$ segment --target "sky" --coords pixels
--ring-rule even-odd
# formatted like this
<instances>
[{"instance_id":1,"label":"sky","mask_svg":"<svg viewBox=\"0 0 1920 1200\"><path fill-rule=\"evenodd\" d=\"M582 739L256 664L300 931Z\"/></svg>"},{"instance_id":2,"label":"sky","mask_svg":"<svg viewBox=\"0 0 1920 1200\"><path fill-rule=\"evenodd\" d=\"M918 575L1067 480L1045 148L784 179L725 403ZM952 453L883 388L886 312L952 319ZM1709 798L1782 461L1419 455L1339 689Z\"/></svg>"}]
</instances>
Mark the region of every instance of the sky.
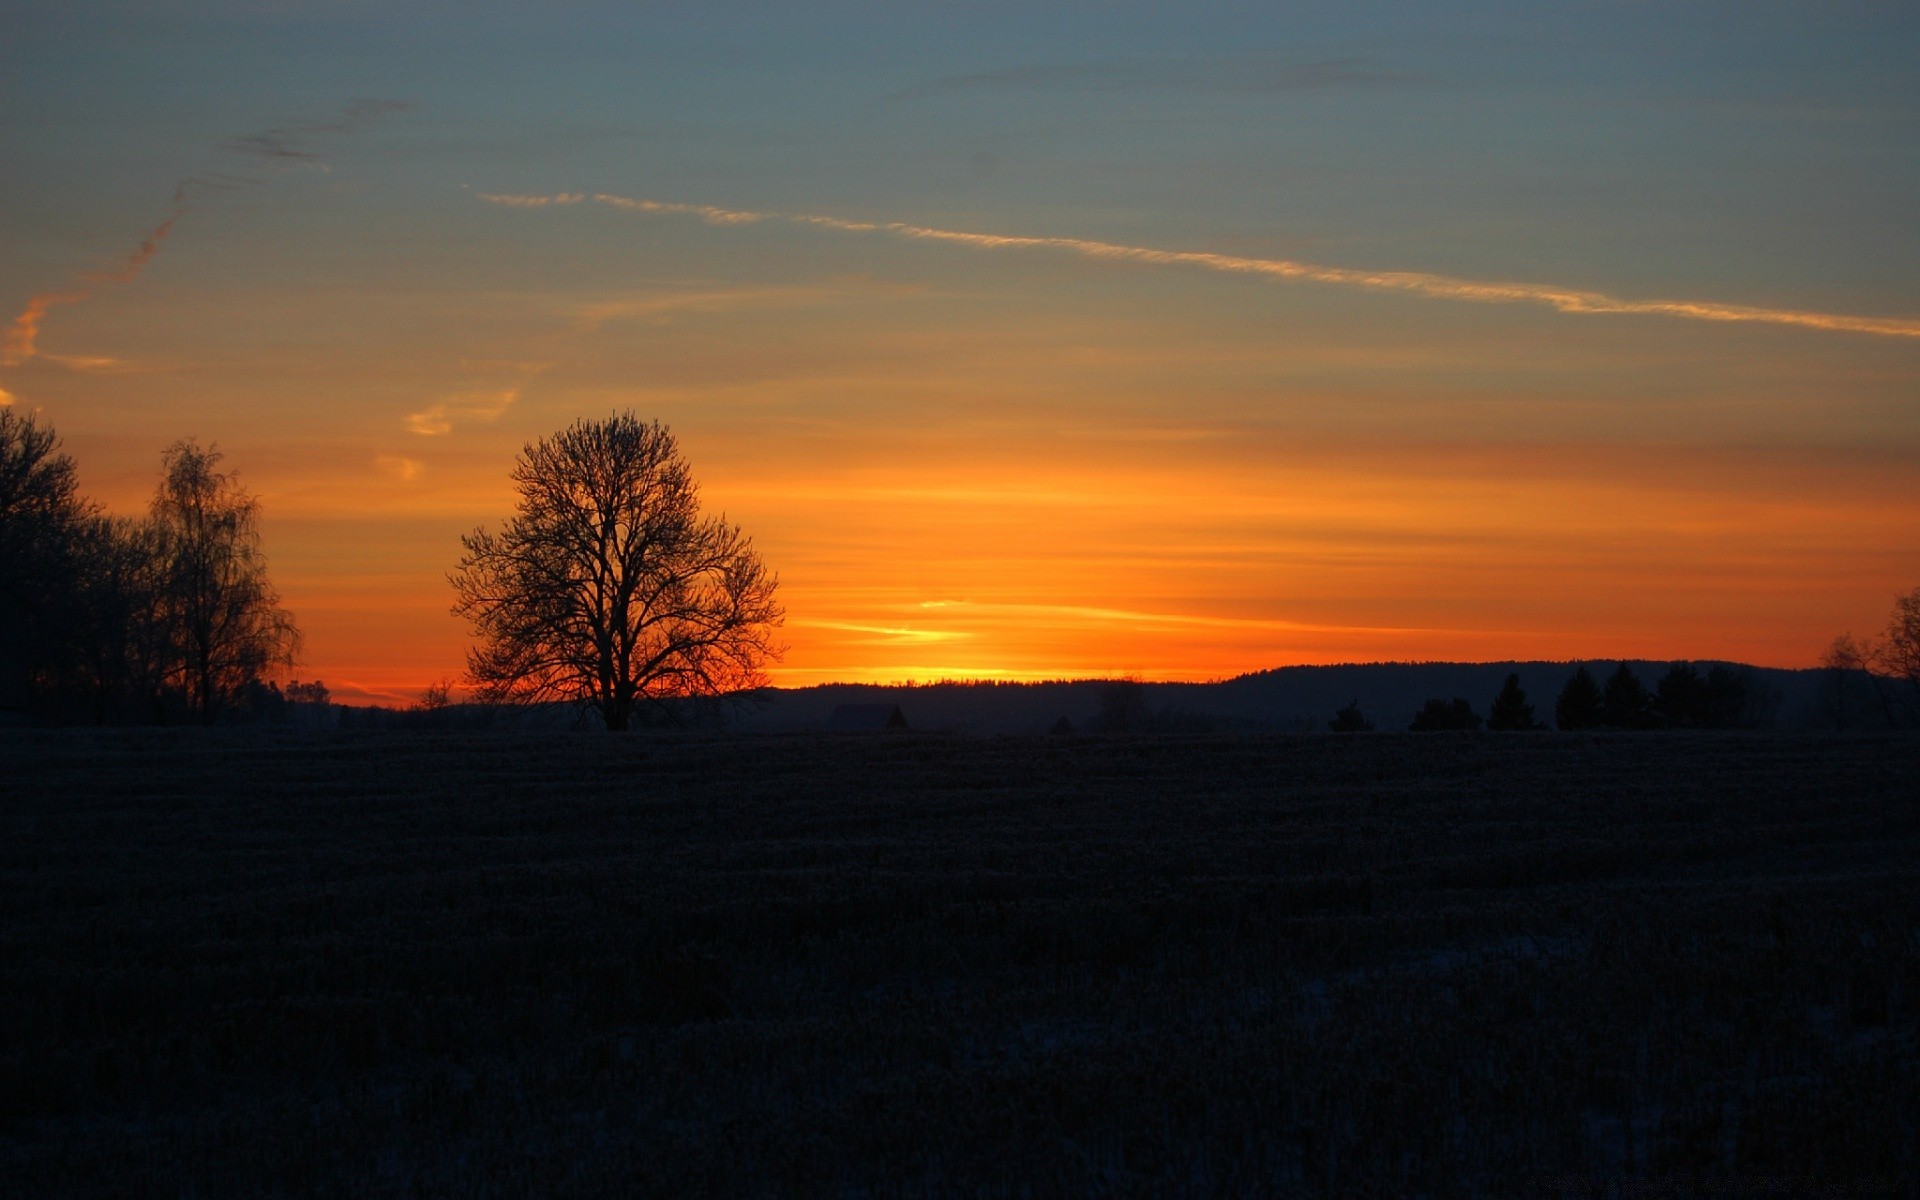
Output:
<instances>
[{"instance_id":1,"label":"sky","mask_svg":"<svg viewBox=\"0 0 1920 1200\"><path fill-rule=\"evenodd\" d=\"M1642 657L1810 666L1837 633L1871 634L1920 576L1920 13L1911 3L1228 4L555 4L8 0L0 30L0 403L40 414L78 463L82 488L115 512L142 512L175 439L215 442L259 502L271 576L306 636L298 677L324 679L339 699L402 702L463 669L469 631L448 612L461 534L511 515L509 469L524 444L625 408L671 427L712 511L741 526L781 580L787 650L775 682L1128 676L1204 680L1293 663Z\"/></svg>"}]
</instances>

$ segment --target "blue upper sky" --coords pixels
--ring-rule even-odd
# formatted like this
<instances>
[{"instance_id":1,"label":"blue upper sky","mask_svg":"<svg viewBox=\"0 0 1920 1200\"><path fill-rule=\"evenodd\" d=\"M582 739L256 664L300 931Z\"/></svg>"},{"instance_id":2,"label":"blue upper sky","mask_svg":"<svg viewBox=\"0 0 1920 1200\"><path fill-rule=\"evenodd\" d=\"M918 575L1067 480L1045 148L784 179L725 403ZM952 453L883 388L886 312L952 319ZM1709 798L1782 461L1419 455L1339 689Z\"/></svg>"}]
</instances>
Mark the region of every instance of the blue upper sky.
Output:
<instances>
[{"instance_id":1,"label":"blue upper sky","mask_svg":"<svg viewBox=\"0 0 1920 1200\"><path fill-rule=\"evenodd\" d=\"M373 146L332 149L405 159L409 211L433 210L458 183L494 191L597 188L745 208L815 209L1207 247L1311 249L1359 265L1662 290L1705 288L1721 299L1899 309L1909 298L1920 256L1913 213L1920 205L1920 9L1911 4L1569 4L1144 5L706 4L10 4L0 61L7 257L33 254L20 240L80 239L119 205L138 207L184 172L236 166L221 146L263 127L324 119L350 97L393 98L417 106Z\"/></svg>"}]
</instances>

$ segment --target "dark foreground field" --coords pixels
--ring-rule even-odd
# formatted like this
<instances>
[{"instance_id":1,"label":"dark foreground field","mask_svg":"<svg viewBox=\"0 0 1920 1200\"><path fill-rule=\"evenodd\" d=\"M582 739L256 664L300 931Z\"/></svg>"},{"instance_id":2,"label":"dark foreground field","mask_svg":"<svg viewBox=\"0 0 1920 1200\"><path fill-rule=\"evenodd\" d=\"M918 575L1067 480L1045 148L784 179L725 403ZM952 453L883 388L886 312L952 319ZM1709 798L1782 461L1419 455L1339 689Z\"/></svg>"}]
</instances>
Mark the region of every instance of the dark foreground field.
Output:
<instances>
[{"instance_id":1,"label":"dark foreground field","mask_svg":"<svg viewBox=\"0 0 1920 1200\"><path fill-rule=\"evenodd\" d=\"M329 735L307 740L171 730L8 733L0 746L0 1191L29 1195L1226 1194L1911 1195L1920 1164L1920 743L1912 739L1566 735L957 740L928 737L671 741L602 736Z\"/></svg>"}]
</instances>

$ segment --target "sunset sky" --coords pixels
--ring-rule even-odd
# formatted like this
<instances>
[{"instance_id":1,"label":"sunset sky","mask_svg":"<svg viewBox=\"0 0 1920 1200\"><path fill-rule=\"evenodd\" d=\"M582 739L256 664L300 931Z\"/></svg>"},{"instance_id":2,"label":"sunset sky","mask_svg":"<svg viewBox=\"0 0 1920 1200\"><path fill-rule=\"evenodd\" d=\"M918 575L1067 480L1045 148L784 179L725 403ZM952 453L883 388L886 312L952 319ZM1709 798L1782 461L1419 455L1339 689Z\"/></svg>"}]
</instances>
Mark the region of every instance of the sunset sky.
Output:
<instances>
[{"instance_id":1,"label":"sunset sky","mask_svg":"<svg viewBox=\"0 0 1920 1200\"><path fill-rule=\"evenodd\" d=\"M462 668L468 632L448 611L459 534L512 511L508 470L523 443L623 408L672 427L711 508L742 526L781 578L789 649L775 682L1116 675L1199 680L1292 663L1634 656L1810 666L1836 633L1877 631L1895 594L1920 584L1920 6L1888 3L1294 4L876 4L66 3L9 0L0 31L0 402L41 414L79 464L82 488L116 512L142 511L170 441L215 441L260 501L271 574L307 637L299 678L324 678L340 699L401 701Z\"/></svg>"}]
</instances>

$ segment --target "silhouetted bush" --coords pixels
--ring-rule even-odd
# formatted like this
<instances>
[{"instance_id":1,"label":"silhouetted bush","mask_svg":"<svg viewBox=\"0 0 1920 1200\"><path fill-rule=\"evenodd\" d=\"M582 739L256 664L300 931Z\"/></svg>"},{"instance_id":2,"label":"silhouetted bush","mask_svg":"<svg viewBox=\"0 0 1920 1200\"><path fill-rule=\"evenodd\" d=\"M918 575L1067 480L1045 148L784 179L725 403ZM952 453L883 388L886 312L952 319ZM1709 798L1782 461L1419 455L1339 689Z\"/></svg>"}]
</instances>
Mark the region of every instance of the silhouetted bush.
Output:
<instances>
[{"instance_id":1,"label":"silhouetted bush","mask_svg":"<svg viewBox=\"0 0 1920 1200\"><path fill-rule=\"evenodd\" d=\"M1338 710L1329 724L1330 731L1338 733L1367 732L1374 730L1374 726L1361 712L1356 699Z\"/></svg>"}]
</instances>

